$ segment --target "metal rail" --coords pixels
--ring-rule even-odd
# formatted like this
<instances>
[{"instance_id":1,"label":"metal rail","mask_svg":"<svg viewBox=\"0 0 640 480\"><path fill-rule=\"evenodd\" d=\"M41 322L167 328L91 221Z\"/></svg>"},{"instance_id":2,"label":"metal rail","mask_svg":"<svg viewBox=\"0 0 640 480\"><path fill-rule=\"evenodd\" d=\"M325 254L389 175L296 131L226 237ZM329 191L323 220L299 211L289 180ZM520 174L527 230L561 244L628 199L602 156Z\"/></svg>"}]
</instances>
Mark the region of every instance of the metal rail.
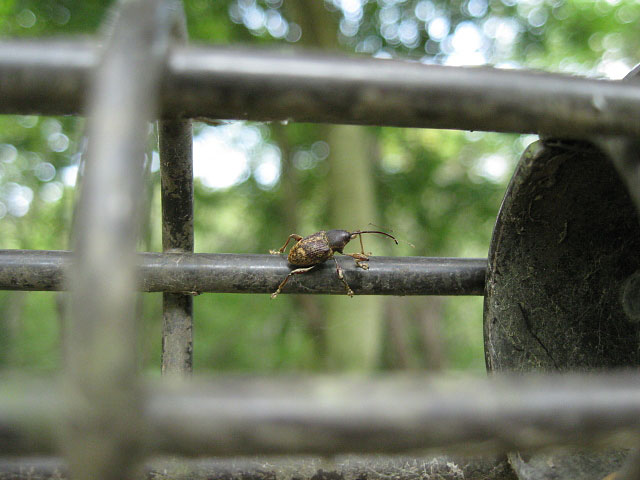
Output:
<instances>
[{"instance_id":1,"label":"metal rail","mask_svg":"<svg viewBox=\"0 0 640 480\"><path fill-rule=\"evenodd\" d=\"M158 122L161 177L162 221L162 240L164 252L185 253L192 253L194 248L193 199L192 127L190 120L165 120ZM163 297L162 374L184 374L192 371L193 320L193 296L165 291Z\"/></svg>"},{"instance_id":2,"label":"metal rail","mask_svg":"<svg viewBox=\"0 0 640 480\"><path fill-rule=\"evenodd\" d=\"M147 479L198 480L220 479L237 480L288 480L353 479L386 480L390 479L423 480L434 478L441 480L515 480L505 457L457 457L445 456L431 457L361 456L347 455L332 458L314 457L271 457L196 459L167 460L155 459L145 464L145 471ZM27 477L33 480L59 480L68 478L66 465L61 459L50 457L24 458L0 458L0 480L15 480Z\"/></svg>"},{"instance_id":3,"label":"metal rail","mask_svg":"<svg viewBox=\"0 0 640 480\"><path fill-rule=\"evenodd\" d=\"M483 68L446 67L399 61L325 56L309 53L284 54L267 50L252 50L233 48L176 47L171 51L160 97L163 115L169 117L201 117L260 120L280 120L459 129L529 133L546 133L567 138L604 134L640 135L640 85L619 81L596 80L556 74ZM0 113L72 114L81 112L89 73L98 63L97 49L88 43L25 42L9 41L0 44Z\"/></svg>"},{"instance_id":4,"label":"metal rail","mask_svg":"<svg viewBox=\"0 0 640 480\"><path fill-rule=\"evenodd\" d=\"M292 268L282 256L247 254L214 254L142 253L137 256L139 289L146 292L197 293L211 292L226 293L272 293ZM398 257L377 257L371 257L369 271L358 269L350 258L338 258L349 284L357 295L483 295L487 260L470 258ZM61 290L65 288L65 274L72 262L72 253L63 251L0 250L0 289L21 290ZM344 294L344 287L338 279L333 262L317 266L316 271L293 277L282 293Z\"/></svg>"},{"instance_id":5,"label":"metal rail","mask_svg":"<svg viewBox=\"0 0 640 480\"><path fill-rule=\"evenodd\" d=\"M65 399L63 447L73 478L80 479L112 480L133 477L144 450L142 404L137 376L137 343L135 253L141 217L140 193L143 189L143 169L149 122L156 117L160 78L169 46L169 36L174 12L169 3L161 0L131 0L121 5L99 65L93 73L89 112L88 136L90 140L81 188L74 231L74 251L69 280L71 291L70 323L66 343Z\"/></svg>"},{"instance_id":6,"label":"metal rail","mask_svg":"<svg viewBox=\"0 0 640 480\"><path fill-rule=\"evenodd\" d=\"M444 450L466 454L499 453L517 450L532 451L557 446L589 448L637 446L640 427L640 378L634 373L609 373L604 374L503 377L484 379L436 379L422 376L369 379L351 377L343 378L219 378L212 382L178 382L172 386L165 382L148 386L144 410L147 426L145 438L149 453L216 456L288 454L403 453ZM49 384L27 386L3 380L0 398L0 450L8 454L55 452L60 403L57 389Z\"/></svg>"},{"instance_id":7,"label":"metal rail","mask_svg":"<svg viewBox=\"0 0 640 480\"><path fill-rule=\"evenodd\" d=\"M192 253L194 248L193 201L193 149L191 120L175 119L159 121L158 126L161 183L162 223L162 243L164 252L170 251L182 253ZM182 375L192 373L193 355L193 296L189 295L163 292L162 373ZM181 4L179 4L179 20L175 23L174 36L178 42L185 42L187 37L186 22Z\"/></svg>"}]
</instances>

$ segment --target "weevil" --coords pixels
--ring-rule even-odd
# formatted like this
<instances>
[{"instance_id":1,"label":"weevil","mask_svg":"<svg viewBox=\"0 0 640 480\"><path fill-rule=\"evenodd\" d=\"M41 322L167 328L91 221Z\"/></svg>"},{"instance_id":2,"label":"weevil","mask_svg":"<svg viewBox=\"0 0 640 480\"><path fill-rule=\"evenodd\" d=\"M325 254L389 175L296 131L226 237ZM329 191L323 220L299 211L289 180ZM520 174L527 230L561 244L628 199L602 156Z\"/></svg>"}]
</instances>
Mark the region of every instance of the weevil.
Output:
<instances>
[{"instance_id":1,"label":"weevil","mask_svg":"<svg viewBox=\"0 0 640 480\"><path fill-rule=\"evenodd\" d=\"M278 250L269 250L272 255L282 254L292 239L297 242L291 247L287 258L289 263L297 268L289 273L271 296L272 300L278 295L291 276L308 272L318 265L330 259L334 260L338 277L344 285L347 293L351 298L354 294L344 277L344 273L334 256L335 252L353 257L357 266L365 270L369 269L367 262L371 253L365 253L361 235L365 233L381 234L391 238L398 245L397 239L390 234L380 231L359 231L349 232L345 230L324 230L305 237L295 234L290 234L284 245ZM342 253L345 246L357 236L360 240L361 253Z\"/></svg>"}]
</instances>

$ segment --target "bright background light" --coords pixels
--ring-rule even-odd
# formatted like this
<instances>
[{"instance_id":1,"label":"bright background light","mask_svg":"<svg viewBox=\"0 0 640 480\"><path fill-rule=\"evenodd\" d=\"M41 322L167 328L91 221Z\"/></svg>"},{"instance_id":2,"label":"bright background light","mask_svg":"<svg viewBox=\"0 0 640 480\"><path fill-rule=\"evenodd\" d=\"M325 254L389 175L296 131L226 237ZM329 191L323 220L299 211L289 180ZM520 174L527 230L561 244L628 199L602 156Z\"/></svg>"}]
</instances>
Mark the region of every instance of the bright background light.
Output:
<instances>
[{"instance_id":1,"label":"bright background light","mask_svg":"<svg viewBox=\"0 0 640 480\"><path fill-rule=\"evenodd\" d=\"M272 188L280 178L281 166L281 153L278 147L268 142L259 127L241 122L231 122L216 126L204 126L194 137L193 151L194 159L194 178L200 182L206 188L213 190L225 189L241 183L248 180L251 175L259 186L266 189Z\"/></svg>"}]
</instances>

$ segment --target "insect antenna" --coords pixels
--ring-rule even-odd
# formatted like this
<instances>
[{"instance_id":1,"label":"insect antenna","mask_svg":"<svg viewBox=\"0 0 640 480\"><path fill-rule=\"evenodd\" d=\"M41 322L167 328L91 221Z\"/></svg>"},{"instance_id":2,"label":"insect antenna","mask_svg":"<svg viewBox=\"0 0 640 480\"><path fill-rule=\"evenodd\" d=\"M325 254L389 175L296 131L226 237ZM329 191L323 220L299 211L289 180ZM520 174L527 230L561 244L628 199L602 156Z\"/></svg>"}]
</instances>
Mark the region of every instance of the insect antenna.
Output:
<instances>
[{"instance_id":1,"label":"insect antenna","mask_svg":"<svg viewBox=\"0 0 640 480\"><path fill-rule=\"evenodd\" d=\"M368 225L387 231L391 233L395 233L393 229L388 227L382 226L369 222ZM416 248L414 244L406 240L401 238L399 241L408 245L412 248Z\"/></svg>"},{"instance_id":2,"label":"insect antenna","mask_svg":"<svg viewBox=\"0 0 640 480\"><path fill-rule=\"evenodd\" d=\"M392 235L388 233L381 231L364 231L356 230L358 231L351 232L350 235L360 235L366 233L381 234L386 236L394 240L395 243L398 244L398 240Z\"/></svg>"}]
</instances>

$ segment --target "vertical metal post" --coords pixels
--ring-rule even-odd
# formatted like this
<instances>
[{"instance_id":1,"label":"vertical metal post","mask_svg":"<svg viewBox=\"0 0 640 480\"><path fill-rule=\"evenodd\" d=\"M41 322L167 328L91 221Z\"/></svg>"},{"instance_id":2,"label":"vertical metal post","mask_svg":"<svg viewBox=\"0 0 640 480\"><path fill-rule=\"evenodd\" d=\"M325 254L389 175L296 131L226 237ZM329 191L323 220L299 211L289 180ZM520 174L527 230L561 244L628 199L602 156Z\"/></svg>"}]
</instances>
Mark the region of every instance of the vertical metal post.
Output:
<instances>
[{"instance_id":1,"label":"vertical metal post","mask_svg":"<svg viewBox=\"0 0 640 480\"><path fill-rule=\"evenodd\" d=\"M184 119L158 121L159 144L161 177L162 226L162 244L164 252L192 253L194 248L193 203L193 149L191 120ZM193 296L184 294L164 293L163 298L162 369L163 374L185 375L192 372L193 342ZM181 43L186 42L187 35L185 14L180 4L173 30L173 36Z\"/></svg>"},{"instance_id":2,"label":"vertical metal post","mask_svg":"<svg viewBox=\"0 0 640 480\"><path fill-rule=\"evenodd\" d=\"M67 349L65 378L68 407L63 447L67 456L72 476L77 479L105 480L131 478L142 455L142 443L145 427L142 417L142 404L137 382L136 293L135 251L139 228L141 196L143 189L143 163L149 122L156 116L160 74L167 55L172 12L165 0L130 0L123 3L93 80L88 129L90 141L78 206L74 235L74 257L71 272L71 318L66 340Z\"/></svg>"},{"instance_id":3,"label":"vertical metal post","mask_svg":"<svg viewBox=\"0 0 640 480\"><path fill-rule=\"evenodd\" d=\"M194 246L193 213L192 129L190 120L169 120L159 122L159 143L161 166L162 234L163 252L193 253ZM193 297L189 295L173 293L163 293L162 374L189 374L192 370L193 319L192 315Z\"/></svg>"}]
</instances>

